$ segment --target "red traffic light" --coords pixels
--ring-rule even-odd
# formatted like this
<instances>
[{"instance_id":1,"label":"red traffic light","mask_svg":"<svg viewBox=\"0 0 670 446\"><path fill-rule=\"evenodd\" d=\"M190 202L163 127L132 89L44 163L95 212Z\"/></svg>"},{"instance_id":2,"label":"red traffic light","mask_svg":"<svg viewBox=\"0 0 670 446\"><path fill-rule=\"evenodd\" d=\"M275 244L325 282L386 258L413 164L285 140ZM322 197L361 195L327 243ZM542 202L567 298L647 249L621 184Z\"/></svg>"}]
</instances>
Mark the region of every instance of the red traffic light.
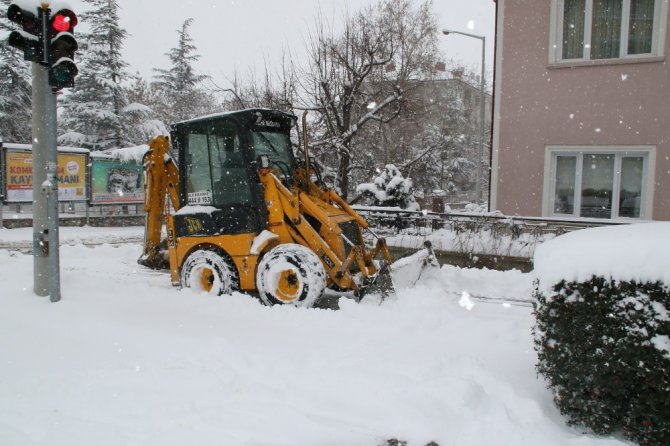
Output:
<instances>
[{"instance_id":1,"label":"red traffic light","mask_svg":"<svg viewBox=\"0 0 670 446\"><path fill-rule=\"evenodd\" d=\"M51 25L54 30L59 33L62 32L68 32L72 33L74 29L78 22L76 15L73 11L66 9L62 9L57 12L52 16L51 21Z\"/></svg>"}]
</instances>

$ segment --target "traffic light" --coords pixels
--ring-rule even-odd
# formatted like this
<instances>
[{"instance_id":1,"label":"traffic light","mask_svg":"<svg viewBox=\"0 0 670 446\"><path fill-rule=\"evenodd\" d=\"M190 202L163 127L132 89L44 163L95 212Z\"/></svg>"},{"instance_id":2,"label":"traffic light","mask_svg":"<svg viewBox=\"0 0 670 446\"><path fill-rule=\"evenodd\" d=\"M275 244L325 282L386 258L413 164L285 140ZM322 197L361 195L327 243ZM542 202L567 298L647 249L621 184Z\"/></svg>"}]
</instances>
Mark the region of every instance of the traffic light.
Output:
<instances>
[{"instance_id":1,"label":"traffic light","mask_svg":"<svg viewBox=\"0 0 670 446\"><path fill-rule=\"evenodd\" d=\"M78 69L74 61L74 53L78 49L78 45L74 35L74 28L77 24L78 20L75 13L68 9L61 9L50 16L48 29L49 47L49 83L54 90L59 90L63 88L70 88L74 86L74 79L78 73Z\"/></svg>"},{"instance_id":2,"label":"traffic light","mask_svg":"<svg viewBox=\"0 0 670 446\"><path fill-rule=\"evenodd\" d=\"M42 16L42 9L37 8L38 14L23 9L17 4L11 4L8 9L7 16L10 21L16 23L21 26L22 31L12 31L8 38L8 44L13 47L22 50L24 54L24 60L45 64Z\"/></svg>"}]
</instances>

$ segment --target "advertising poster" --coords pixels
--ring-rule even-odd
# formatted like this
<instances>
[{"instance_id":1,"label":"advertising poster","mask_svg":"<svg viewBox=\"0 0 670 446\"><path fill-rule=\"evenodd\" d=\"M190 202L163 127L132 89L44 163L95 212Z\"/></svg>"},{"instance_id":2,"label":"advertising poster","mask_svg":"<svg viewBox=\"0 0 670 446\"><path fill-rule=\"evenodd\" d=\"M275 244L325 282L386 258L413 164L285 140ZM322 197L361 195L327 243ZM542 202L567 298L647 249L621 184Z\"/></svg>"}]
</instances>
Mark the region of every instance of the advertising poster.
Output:
<instances>
[{"instance_id":1,"label":"advertising poster","mask_svg":"<svg viewBox=\"0 0 670 446\"><path fill-rule=\"evenodd\" d=\"M144 203L143 167L133 162L129 163L110 159L93 159L91 169L92 180L91 189L92 193L91 200L91 204L117 204L140 203Z\"/></svg>"},{"instance_id":2,"label":"advertising poster","mask_svg":"<svg viewBox=\"0 0 670 446\"><path fill-rule=\"evenodd\" d=\"M24 151L14 151L7 149L5 155L5 167L6 202L20 203L33 201L32 162L32 153ZM86 173L87 155L82 153L67 153L59 152L57 169L58 183L58 195L59 201L83 201L87 200L86 187L87 177Z\"/></svg>"}]
</instances>

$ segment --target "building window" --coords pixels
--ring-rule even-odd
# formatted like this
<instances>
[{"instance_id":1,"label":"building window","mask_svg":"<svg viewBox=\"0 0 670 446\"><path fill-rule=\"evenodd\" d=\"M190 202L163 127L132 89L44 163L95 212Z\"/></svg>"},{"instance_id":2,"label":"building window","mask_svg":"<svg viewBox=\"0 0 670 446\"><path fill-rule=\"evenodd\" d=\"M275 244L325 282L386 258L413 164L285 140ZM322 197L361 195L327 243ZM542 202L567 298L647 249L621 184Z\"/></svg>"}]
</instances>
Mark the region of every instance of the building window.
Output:
<instances>
[{"instance_id":1,"label":"building window","mask_svg":"<svg viewBox=\"0 0 670 446\"><path fill-rule=\"evenodd\" d=\"M663 36L665 32L666 21L661 19L667 16L667 2L660 0L555 0L555 24L552 38L553 40L551 62L590 60L601 60L660 56L663 52Z\"/></svg>"},{"instance_id":2,"label":"building window","mask_svg":"<svg viewBox=\"0 0 670 446\"><path fill-rule=\"evenodd\" d=\"M550 164L550 170L548 194L548 215L560 217L605 218L628 218L641 219L650 218L650 165L653 148L619 148L613 149L601 148L593 149L557 147L548 149L548 160Z\"/></svg>"}]
</instances>

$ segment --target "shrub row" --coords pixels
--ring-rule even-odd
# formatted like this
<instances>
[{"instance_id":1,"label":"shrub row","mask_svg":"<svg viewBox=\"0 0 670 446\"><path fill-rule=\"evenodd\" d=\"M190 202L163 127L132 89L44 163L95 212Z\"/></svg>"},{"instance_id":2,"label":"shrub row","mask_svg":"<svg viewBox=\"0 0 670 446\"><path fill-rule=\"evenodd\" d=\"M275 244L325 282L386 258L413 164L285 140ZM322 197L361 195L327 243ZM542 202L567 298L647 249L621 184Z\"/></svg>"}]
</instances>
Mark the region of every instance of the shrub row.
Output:
<instances>
[{"instance_id":1,"label":"shrub row","mask_svg":"<svg viewBox=\"0 0 670 446\"><path fill-rule=\"evenodd\" d=\"M599 277L593 277L585 282L562 282L554 286L548 296L535 287L536 306L535 348L538 354L537 371L546 378L549 387L553 393L555 403L570 425L585 427L599 434L620 434L642 446L670 446L670 311L670 291L664 283L619 282Z\"/></svg>"}]
</instances>

